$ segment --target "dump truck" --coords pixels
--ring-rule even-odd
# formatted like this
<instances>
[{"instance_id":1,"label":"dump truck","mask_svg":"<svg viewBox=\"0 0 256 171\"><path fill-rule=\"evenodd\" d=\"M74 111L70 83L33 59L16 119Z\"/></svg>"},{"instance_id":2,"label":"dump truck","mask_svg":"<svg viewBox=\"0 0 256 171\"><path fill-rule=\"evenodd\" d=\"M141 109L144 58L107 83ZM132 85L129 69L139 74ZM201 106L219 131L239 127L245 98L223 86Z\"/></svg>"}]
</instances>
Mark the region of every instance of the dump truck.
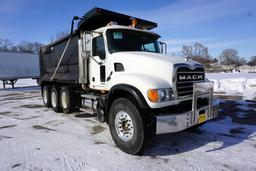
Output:
<instances>
[{"instance_id":1,"label":"dump truck","mask_svg":"<svg viewBox=\"0 0 256 171\"><path fill-rule=\"evenodd\" d=\"M213 98L213 83L206 78L203 65L197 62L185 58L178 58L166 54L167 48L165 43L159 41L160 36L151 30L157 27L157 23L100 8L94 8L81 17L73 16L70 34L60 39L41 48L40 53L40 83L42 91L42 95L45 106L51 108L56 112L71 113L80 108L86 108L90 106L96 114L97 118L100 123L106 122L109 126L111 135L116 145L123 151L130 154L139 154L149 144L155 139L155 135L162 134L171 133L198 127L208 121L218 116L218 104ZM77 19L77 28L74 30L74 24Z\"/></svg>"}]
</instances>

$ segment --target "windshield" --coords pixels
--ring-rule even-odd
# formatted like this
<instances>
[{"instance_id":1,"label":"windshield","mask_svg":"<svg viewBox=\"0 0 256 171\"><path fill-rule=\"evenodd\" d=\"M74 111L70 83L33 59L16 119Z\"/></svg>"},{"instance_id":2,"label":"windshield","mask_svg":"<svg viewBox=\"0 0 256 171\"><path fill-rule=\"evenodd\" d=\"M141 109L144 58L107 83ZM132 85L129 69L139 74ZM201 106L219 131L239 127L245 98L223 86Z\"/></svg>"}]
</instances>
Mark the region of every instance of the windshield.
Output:
<instances>
[{"instance_id":1,"label":"windshield","mask_svg":"<svg viewBox=\"0 0 256 171\"><path fill-rule=\"evenodd\" d=\"M107 31L108 48L110 53L128 51L136 51L149 52L160 53L159 47L157 42L158 36L151 34L138 31L121 29L112 29Z\"/></svg>"}]
</instances>

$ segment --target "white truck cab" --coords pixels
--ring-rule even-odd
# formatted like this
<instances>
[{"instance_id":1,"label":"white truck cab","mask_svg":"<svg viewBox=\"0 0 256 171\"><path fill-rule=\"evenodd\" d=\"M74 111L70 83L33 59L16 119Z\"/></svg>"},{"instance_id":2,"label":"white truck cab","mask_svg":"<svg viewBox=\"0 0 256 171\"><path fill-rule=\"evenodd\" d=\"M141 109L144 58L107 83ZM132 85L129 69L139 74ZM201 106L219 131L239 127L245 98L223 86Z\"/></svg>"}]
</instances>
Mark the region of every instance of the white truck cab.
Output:
<instances>
[{"instance_id":1,"label":"white truck cab","mask_svg":"<svg viewBox=\"0 0 256 171\"><path fill-rule=\"evenodd\" d=\"M120 84L127 84L136 87L141 92L149 106L152 108L164 107L179 103L173 101L175 97L173 89L175 82L173 82L174 72L172 72L175 64L186 64L189 68L199 67L203 68L202 65L194 61L185 61L185 58L179 58L163 54L160 50L158 39L160 36L153 32L146 30L142 30L127 26L111 25L95 30L95 33L90 37L89 46L89 50L91 57L89 60L89 78L90 82L89 87L92 89L109 91L114 86ZM158 90L164 96L169 96L167 97L163 97L156 102L149 99L148 96L150 90ZM82 52L80 56L84 56ZM201 79L205 79L202 76ZM99 73L104 73L103 75Z\"/></svg>"},{"instance_id":2,"label":"white truck cab","mask_svg":"<svg viewBox=\"0 0 256 171\"><path fill-rule=\"evenodd\" d=\"M156 23L128 16L99 8L95 8L85 14L78 25L78 30L74 33L71 32L70 36L42 48L40 58L41 75L40 80L44 102L47 107L52 107L54 111L68 113L72 112L74 108L86 106L90 100L100 122L108 122L111 134L118 147L125 152L131 154L136 154L142 151L143 147L153 139L154 135L181 131L185 129L198 127L208 120L217 117L218 111L218 105L213 99L213 83L208 81L205 77L203 65L197 62L171 56L166 54L166 47L164 43L159 42L160 36L150 30L156 27ZM46 64L52 64L51 68Z\"/></svg>"}]
</instances>

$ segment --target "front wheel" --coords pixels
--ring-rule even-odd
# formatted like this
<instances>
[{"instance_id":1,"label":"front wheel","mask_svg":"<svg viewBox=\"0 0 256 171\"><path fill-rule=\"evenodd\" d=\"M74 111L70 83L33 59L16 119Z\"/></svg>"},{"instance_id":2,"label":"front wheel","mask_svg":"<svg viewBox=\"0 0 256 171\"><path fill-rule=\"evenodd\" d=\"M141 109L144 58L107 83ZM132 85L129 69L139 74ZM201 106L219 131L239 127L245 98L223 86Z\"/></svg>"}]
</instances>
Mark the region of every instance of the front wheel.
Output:
<instances>
[{"instance_id":1,"label":"front wheel","mask_svg":"<svg viewBox=\"0 0 256 171\"><path fill-rule=\"evenodd\" d=\"M127 99L123 98L122 98L115 100L112 104L109 111L109 125L111 134L114 141L117 146L123 151L130 154L137 154L142 151L143 148L145 144L146 138L145 132L146 132L143 121L143 119L136 106L132 102Z\"/></svg>"}]
</instances>

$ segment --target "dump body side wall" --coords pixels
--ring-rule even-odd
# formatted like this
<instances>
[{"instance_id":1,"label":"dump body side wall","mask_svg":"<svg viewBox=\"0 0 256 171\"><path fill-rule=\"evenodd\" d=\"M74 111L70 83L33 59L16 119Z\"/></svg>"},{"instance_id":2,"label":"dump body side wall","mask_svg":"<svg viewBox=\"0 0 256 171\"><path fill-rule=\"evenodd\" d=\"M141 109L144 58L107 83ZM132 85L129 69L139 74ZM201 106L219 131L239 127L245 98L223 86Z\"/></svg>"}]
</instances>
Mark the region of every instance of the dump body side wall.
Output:
<instances>
[{"instance_id":1,"label":"dump body side wall","mask_svg":"<svg viewBox=\"0 0 256 171\"><path fill-rule=\"evenodd\" d=\"M79 38L77 34L74 34L69 44L62 60L55 76L53 80L55 82L74 83L78 83L79 77L78 47L78 38ZM45 47L40 50L40 83L47 82L51 81L52 76L53 76L66 45L68 41L69 37L65 39L60 41L53 44L51 44Z\"/></svg>"}]
</instances>

